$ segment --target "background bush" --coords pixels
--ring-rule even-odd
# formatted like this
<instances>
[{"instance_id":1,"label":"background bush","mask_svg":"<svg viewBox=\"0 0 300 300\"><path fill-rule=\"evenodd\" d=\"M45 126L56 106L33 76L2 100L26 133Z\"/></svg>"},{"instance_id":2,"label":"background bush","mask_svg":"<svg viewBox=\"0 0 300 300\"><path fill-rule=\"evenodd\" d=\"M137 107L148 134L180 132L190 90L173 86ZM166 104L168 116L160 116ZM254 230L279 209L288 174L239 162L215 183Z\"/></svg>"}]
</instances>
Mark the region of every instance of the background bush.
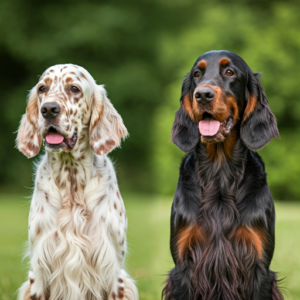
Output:
<instances>
[{"instance_id":1,"label":"background bush","mask_svg":"<svg viewBox=\"0 0 300 300\"><path fill-rule=\"evenodd\" d=\"M155 0L123 0L83 2L72 1L49 2L13 0L2 0L0 4L0 55L2 70L0 75L1 89L0 110L2 114L0 121L0 188L7 189L31 185L31 163L13 147L20 116L24 113L26 94L46 68L54 64L71 62L85 67L99 83L105 84L110 98L122 117L131 135L119 150L113 151L112 156L116 163L122 190L170 194L174 192L178 175L178 168L182 154L169 140L174 114L178 108L181 85L184 76L190 69L195 60L204 52L211 50L227 49L241 55L254 72L263 71L262 79L273 111L277 118L282 140L272 141L261 153L266 164L269 183L274 196L282 200L299 200L300 187L298 183L300 172L299 156L300 144L298 137L300 132L299 69L300 37L299 33L300 19L300 2L244 0L237 1Z\"/></svg>"}]
</instances>

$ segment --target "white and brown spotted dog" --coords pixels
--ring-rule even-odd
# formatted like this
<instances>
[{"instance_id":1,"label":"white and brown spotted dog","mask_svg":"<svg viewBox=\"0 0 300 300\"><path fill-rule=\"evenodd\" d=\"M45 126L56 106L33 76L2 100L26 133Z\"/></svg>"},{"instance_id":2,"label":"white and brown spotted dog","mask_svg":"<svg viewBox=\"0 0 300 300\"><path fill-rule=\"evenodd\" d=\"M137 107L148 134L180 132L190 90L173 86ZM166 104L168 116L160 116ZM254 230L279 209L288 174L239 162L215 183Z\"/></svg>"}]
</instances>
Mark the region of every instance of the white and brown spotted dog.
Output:
<instances>
[{"instance_id":1,"label":"white and brown spotted dog","mask_svg":"<svg viewBox=\"0 0 300 300\"><path fill-rule=\"evenodd\" d=\"M35 87L30 92L26 112L22 118L17 138L18 147L28 158L39 154L43 140L46 152L37 168L34 191L31 203L29 222L29 250L30 264L29 279L20 288L19 299L24 300L80 300L123 299L134 300L138 299L138 293L134 283L123 269L126 245L127 220L124 205L118 188L116 176L112 163L106 154L119 145L122 138L126 138L127 130L120 116L107 97L105 89L101 85L97 85L92 77L84 68L70 64L52 66L46 70Z\"/></svg>"}]
</instances>

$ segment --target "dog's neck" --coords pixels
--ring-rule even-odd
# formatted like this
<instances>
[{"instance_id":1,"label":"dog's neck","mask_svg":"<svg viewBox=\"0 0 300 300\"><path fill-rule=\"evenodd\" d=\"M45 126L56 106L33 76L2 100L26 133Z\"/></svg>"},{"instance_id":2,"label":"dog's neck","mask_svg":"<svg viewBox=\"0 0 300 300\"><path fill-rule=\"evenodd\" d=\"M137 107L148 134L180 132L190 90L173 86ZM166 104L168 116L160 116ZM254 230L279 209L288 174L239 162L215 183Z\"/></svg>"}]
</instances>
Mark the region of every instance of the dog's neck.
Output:
<instances>
[{"instance_id":1,"label":"dog's neck","mask_svg":"<svg viewBox=\"0 0 300 300\"><path fill-rule=\"evenodd\" d=\"M73 199L78 201L82 198L84 189L87 183L90 179L92 175L92 172L94 155L89 144L89 140L87 132L82 132L79 137L77 143L73 149L69 152L63 152L65 151L57 152L46 152L48 163L50 170L51 175L55 183L60 190L63 195L64 190L67 196L68 192Z\"/></svg>"},{"instance_id":2,"label":"dog's neck","mask_svg":"<svg viewBox=\"0 0 300 300\"><path fill-rule=\"evenodd\" d=\"M198 176L198 181L200 188L200 193L201 201L200 208L201 222L212 236L229 236L235 228L237 220L239 219L239 213L237 207L238 201L238 190L245 173L246 157L249 150L245 147L240 139L232 146L230 157L224 153L224 145L214 145L218 154L212 158L207 146L199 143L195 150L196 158L196 165ZM227 223L222 225L222 228L218 228L218 221L221 216L226 216ZM213 226L214 231L210 231ZM220 156L223 159L220 161Z\"/></svg>"},{"instance_id":3,"label":"dog's neck","mask_svg":"<svg viewBox=\"0 0 300 300\"><path fill-rule=\"evenodd\" d=\"M226 187L228 189L232 192L237 189L238 185L242 179L244 174L246 157L248 150L237 135L230 136L222 143L211 144L207 145L199 143L195 150L197 159L197 167L200 184L205 190L215 184L215 188L221 190Z\"/></svg>"}]
</instances>

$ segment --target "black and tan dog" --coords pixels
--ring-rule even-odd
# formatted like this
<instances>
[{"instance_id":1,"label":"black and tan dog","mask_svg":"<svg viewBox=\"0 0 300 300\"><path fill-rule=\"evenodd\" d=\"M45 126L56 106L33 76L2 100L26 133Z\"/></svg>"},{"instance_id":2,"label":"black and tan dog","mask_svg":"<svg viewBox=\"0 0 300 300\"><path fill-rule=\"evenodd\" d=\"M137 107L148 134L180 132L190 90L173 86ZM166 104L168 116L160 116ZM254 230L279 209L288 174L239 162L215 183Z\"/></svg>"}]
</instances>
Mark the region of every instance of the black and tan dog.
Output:
<instances>
[{"instance_id":1,"label":"black and tan dog","mask_svg":"<svg viewBox=\"0 0 300 300\"><path fill-rule=\"evenodd\" d=\"M253 72L240 56L227 51L212 51L202 55L196 62L184 80L182 88L181 105L175 116L171 139L182 151L190 153L183 159L180 169L180 175L172 207L171 220L171 251L176 267L170 271L162 296L167 300L260 300L265 299L279 300L283 298L278 288L276 276L269 268L273 256L274 246L275 211L272 197L267 183L264 164L261 158L255 151L265 146L272 138L280 137L274 115L270 109L264 89L259 80L259 74Z\"/></svg>"}]
</instances>

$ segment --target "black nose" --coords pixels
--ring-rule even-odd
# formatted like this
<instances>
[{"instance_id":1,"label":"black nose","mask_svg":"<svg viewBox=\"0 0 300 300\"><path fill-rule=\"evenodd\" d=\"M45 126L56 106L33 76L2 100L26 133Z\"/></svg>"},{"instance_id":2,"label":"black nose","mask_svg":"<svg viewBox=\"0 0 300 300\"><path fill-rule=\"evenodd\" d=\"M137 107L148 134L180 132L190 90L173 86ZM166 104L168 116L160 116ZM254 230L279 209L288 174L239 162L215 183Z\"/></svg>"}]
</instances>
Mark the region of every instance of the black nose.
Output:
<instances>
[{"instance_id":1,"label":"black nose","mask_svg":"<svg viewBox=\"0 0 300 300\"><path fill-rule=\"evenodd\" d=\"M214 98L215 94L214 90L212 88L208 87L201 87L195 91L195 97L198 102L204 105L210 102Z\"/></svg>"},{"instance_id":2,"label":"black nose","mask_svg":"<svg viewBox=\"0 0 300 300\"><path fill-rule=\"evenodd\" d=\"M43 104L41 108L41 112L44 118L47 119L52 119L56 117L56 116L60 114L61 110L61 108L59 104L55 102L51 102Z\"/></svg>"}]
</instances>

